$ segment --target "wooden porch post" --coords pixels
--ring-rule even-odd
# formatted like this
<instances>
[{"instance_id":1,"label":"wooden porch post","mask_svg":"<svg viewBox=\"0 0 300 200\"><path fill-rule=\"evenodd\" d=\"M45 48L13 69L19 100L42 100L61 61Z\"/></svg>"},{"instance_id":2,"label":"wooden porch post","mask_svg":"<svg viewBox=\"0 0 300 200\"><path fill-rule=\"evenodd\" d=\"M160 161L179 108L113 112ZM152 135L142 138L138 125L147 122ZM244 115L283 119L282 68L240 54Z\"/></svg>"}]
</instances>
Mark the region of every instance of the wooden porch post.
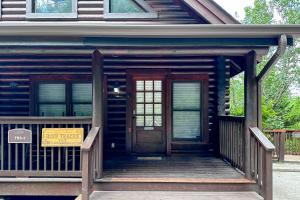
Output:
<instances>
[{"instance_id":1,"label":"wooden porch post","mask_svg":"<svg viewBox=\"0 0 300 200\"><path fill-rule=\"evenodd\" d=\"M92 55L92 66L93 88L93 109L92 126L95 127L99 127L103 130L103 57L101 53L97 50L95 50ZM96 156L100 156L99 157L95 159L99 161L96 163L98 172L97 176L98 178L102 177L103 169L103 131L100 131L99 134L99 151L98 149L99 154Z\"/></svg>"},{"instance_id":2,"label":"wooden porch post","mask_svg":"<svg viewBox=\"0 0 300 200\"><path fill-rule=\"evenodd\" d=\"M217 58L217 90L218 112L218 116L223 115L225 115L225 111L226 107L225 108L226 86L226 67L225 58L222 56L221 56ZM220 147L219 138L220 136L218 123L219 123L218 119L215 120L216 125L216 129L215 132L217 133L214 138L215 150L215 152L220 153L219 151Z\"/></svg>"},{"instance_id":3,"label":"wooden porch post","mask_svg":"<svg viewBox=\"0 0 300 200\"><path fill-rule=\"evenodd\" d=\"M256 56L256 52L254 51L250 51L246 56L246 65L244 82L245 86L245 126L244 130L245 134L245 147L244 154L245 152L244 161L245 172L246 178L251 178L250 169L250 132L249 127L257 127L257 118L258 120L257 105L258 102L257 93L256 68L257 61Z\"/></svg>"}]
</instances>

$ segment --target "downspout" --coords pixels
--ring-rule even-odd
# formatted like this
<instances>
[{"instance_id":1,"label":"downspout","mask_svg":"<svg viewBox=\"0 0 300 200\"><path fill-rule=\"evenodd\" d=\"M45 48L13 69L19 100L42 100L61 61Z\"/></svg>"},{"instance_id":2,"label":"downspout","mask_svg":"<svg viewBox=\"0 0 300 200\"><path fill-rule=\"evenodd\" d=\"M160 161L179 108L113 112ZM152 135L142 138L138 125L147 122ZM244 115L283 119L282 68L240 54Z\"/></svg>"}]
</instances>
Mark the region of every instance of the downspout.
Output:
<instances>
[{"instance_id":1,"label":"downspout","mask_svg":"<svg viewBox=\"0 0 300 200\"><path fill-rule=\"evenodd\" d=\"M278 47L276 51L261 71L256 78L257 82L257 106L257 114L258 120L257 118L258 123L258 127L261 131L262 129L262 82L266 76L267 74L271 69L278 61L282 56L285 52L287 47L287 36L285 35L281 35L279 41Z\"/></svg>"}]
</instances>

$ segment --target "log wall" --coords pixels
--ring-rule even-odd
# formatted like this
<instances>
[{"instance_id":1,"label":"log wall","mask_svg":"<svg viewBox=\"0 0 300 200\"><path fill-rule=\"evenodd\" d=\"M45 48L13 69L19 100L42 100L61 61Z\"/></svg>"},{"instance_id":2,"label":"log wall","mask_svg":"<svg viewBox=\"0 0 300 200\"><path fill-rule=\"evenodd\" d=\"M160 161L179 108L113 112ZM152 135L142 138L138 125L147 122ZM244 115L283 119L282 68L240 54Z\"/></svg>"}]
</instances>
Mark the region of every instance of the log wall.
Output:
<instances>
[{"instance_id":1,"label":"log wall","mask_svg":"<svg viewBox=\"0 0 300 200\"><path fill-rule=\"evenodd\" d=\"M106 82L104 85L107 85L106 96L106 110L107 114L105 118L105 143L107 152L116 152L120 153L125 152L126 139L126 87L127 83L126 76L126 69L141 68L148 68L153 69L157 68L164 69L168 68L173 73L209 73L209 123L210 137L213 138L213 126L216 126L217 110L217 89L216 80L217 76L216 71L216 57L202 57L198 56L188 57L148 57L105 57L104 62ZM32 56L28 55L26 56L17 56L1 58L0 69L0 116L26 116L30 115L30 77L36 75L47 75L54 74L58 76L67 74L72 75L91 75L91 59L89 55L75 56L54 56L48 55ZM116 97L112 94L114 83L117 81L120 85L122 97ZM227 64L226 71L226 83L229 85L230 69ZM227 91L225 103L228 113L229 105L229 92ZM111 147L114 142L114 148Z\"/></svg>"}]
</instances>

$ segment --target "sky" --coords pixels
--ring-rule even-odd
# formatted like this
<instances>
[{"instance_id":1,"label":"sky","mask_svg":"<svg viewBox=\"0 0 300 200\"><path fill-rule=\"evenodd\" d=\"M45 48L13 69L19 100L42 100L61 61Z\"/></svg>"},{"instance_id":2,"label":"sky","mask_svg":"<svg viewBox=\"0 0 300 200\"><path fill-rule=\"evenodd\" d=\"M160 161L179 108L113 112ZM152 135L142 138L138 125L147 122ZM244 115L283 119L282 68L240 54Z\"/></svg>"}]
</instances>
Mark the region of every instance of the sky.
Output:
<instances>
[{"instance_id":1,"label":"sky","mask_svg":"<svg viewBox=\"0 0 300 200\"><path fill-rule=\"evenodd\" d=\"M234 13L237 13L239 17L238 18L239 20L243 19L245 15L244 10L245 7L248 6L253 6L254 2L254 0L215 0L215 2L216 2L221 6L233 16L235 17L237 15Z\"/></svg>"}]
</instances>

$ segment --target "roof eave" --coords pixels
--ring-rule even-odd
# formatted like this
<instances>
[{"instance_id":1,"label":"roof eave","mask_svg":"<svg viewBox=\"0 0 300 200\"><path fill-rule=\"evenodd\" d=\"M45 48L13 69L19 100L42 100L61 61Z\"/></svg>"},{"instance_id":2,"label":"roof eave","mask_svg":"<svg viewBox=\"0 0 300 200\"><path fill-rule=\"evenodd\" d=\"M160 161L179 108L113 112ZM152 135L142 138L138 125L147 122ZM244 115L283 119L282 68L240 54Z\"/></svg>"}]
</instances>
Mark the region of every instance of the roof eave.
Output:
<instances>
[{"instance_id":1,"label":"roof eave","mask_svg":"<svg viewBox=\"0 0 300 200\"><path fill-rule=\"evenodd\" d=\"M246 25L242 24L228 25L153 25L133 24L109 23L87 22L82 23L68 22L10 22L8 23L0 23L0 36L63 36L86 37L117 37L140 38L277 38L281 35L285 34L289 37L298 38L300 37L300 25Z\"/></svg>"}]
</instances>

